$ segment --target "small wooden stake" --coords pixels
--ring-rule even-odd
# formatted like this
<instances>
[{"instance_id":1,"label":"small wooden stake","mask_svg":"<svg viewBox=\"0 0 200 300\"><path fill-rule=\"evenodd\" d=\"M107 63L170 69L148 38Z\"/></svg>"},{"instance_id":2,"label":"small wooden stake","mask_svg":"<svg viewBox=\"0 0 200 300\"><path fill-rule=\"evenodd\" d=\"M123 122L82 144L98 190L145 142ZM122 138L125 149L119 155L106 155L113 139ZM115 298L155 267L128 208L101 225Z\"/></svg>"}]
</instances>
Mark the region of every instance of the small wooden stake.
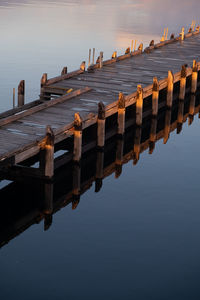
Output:
<instances>
[{"instance_id":1,"label":"small wooden stake","mask_svg":"<svg viewBox=\"0 0 200 300\"><path fill-rule=\"evenodd\" d=\"M23 106L25 101L24 102L25 96L25 81L23 80L21 80L18 86L18 107Z\"/></svg>"},{"instance_id":2,"label":"small wooden stake","mask_svg":"<svg viewBox=\"0 0 200 300\"><path fill-rule=\"evenodd\" d=\"M164 134L164 138L163 143L166 144L168 140L170 135L171 121L171 109L169 108L166 109L165 120Z\"/></svg>"},{"instance_id":3,"label":"small wooden stake","mask_svg":"<svg viewBox=\"0 0 200 300\"><path fill-rule=\"evenodd\" d=\"M157 118L153 117L151 120L151 128L150 132L149 145L149 154L152 154L155 148L156 139L157 123Z\"/></svg>"},{"instance_id":4,"label":"small wooden stake","mask_svg":"<svg viewBox=\"0 0 200 300\"><path fill-rule=\"evenodd\" d=\"M186 83L187 70L185 65L183 65L182 68L181 72L180 87L179 98L180 100L184 100L185 99Z\"/></svg>"},{"instance_id":5,"label":"small wooden stake","mask_svg":"<svg viewBox=\"0 0 200 300\"><path fill-rule=\"evenodd\" d=\"M174 77L172 72L170 71L168 71L168 79L167 94L167 104L166 102L167 107L172 107L173 97L174 80Z\"/></svg>"},{"instance_id":6,"label":"small wooden stake","mask_svg":"<svg viewBox=\"0 0 200 300\"><path fill-rule=\"evenodd\" d=\"M79 114L80 113L75 113L74 126L74 146L73 155L73 159L75 162L79 162L81 160L82 150L82 120Z\"/></svg>"},{"instance_id":7,"label":"small wooden stake","mask_svg":"<svg viewBox=\"0 0 200 300\"><path fill-rule=\"evenodd\" d=\"M118 133L119 135L123 135L125 131L125 98L123 94L124 93L119 93L118 106Z\"/></svg>"},{"instance_id":8,"label":"small wooden stake","mask_svg":"<svg viewBox=\"0 0 200 300\"><path fill-rule=\"evenodd\" d=\"M15 88L13 88L13 108L15 108Z\"/></svg>"},{"instance_id":9,"label":"small wooden stake","mask_svg":"<svg viewBox=\"0 0 200 300\"><path fill-rule=\"evenodd\" d=\"M133 164L136 165L139 160L140 155L141 143L142 128L140 127L136 127L135 135L134 139L134 143L133 158Z\"/></svg>"},{"instance_id":10,"label":"small wooden stake","mask_svg":"<svg viewBox=\"0 0 200 300\"><path fill-rule=\"evenodd\" d=\"M105 141L105 107L103 103L104 102L99 102L98 107L98 112L97 129L97 147L101 147L100 148L104 147Z\"/></svg>"},{"instance_id":11,"label":"small wooden stake","mask_svg":"<svg viewBox=\"0 0 200 300\"><path fill-rule=\"evenodd\" d=\"M67 74L67 67L63 67L61 74L62 77L63 75Z\"/></svg>"},{"instance_id":12,"label":"small wooden stake","mask_svg":"<svg viewBox=\"0 0 200 300\"><path fill-rule=\"evenodd\" d=\"M156 76L155 78L154 76L153 80L153 84L152 99L152 115L155 116L158 114L158 107L159 91L159 84Z\"/></svg>"},{"instance_id":13,"label":"small wooden stake","mask_svg":"<svg viewBox=\"0 0 200 300\"><path fill-rule=\"evenodd\" d=\"M45 151L45 156L44 173L45 173L44 175L49 178L52 178L54 174L54 134L50 126L47 126L46 129L46 136Z\"/></svg>"},{"instance_id":14,"label":"small wooden stake","mask_svg":"<svg viewBox=\"0 0 200 300\"><path fill-rule=\"evenodd\" d=\"M97 153L96 167L95 184L95 191L96 193L99 192L102 186L102 183L104 171L104 152L98 150Z\"/></svg>"},{"instance_id":15,"label":"small wooden stake","mask_svg":"<svg viewBox=\"0 0 200 300\"><path fill-rule=\"evenodd\" d=\"M88 68L91 64L91 49L89 49L89 55L88 64Z\"/></svg>"},{"instance_id":16,"label":"small wooden stake","mask_svg":"<svg viewBox=\"0 0 200 300\"><path fill-rule=\"evenodd\" d=\"M100 54L100 58L99 67L102 68L103 66L103 52L101 50Z\"/></svg>"},{"instance_id":17,"label":"small wooden stake","mask_svg":"<svg viewBox=\"0 0 200 300\"><path fill-rule=\"evenodd\" d=\"M197 89L197 84L198 74L198 70L197 63L194 59L193 63L192 76L191 89L191 93L196 93Z\"/></svg>"},{"instance_id":18,"label":"small wooden stake","mask_svg":"<svg viewBox=\"0 0 200 300\"><path fill-rule=\"evenodd\" d=\"M137 88L137 92L136 109L136 124L137 126L141 126L142 125L142 121L143 107L143 90L140 84L139 86L138 84Z\"/></svg>"},{"instance_id":19,"label":"small wooden stake","mask_svg":"<svg viewBox=\"0 0 200 300\"><path fill-rule=\"evenodd\" d=\"M117 178L121 175L122 171L123 159L124 141L124 139L120 137L120 138L117 139L116 157L115 166L115 178Z\"/></svg>"},{"instance_id":20,"label":"small wooden stake","mask_svg":"<svg viewBox=\"0 0 200 300\"><path fill-rule=\"evenodd\" d=\"M95 56L95 48L93 48L93 56L92 63L94 66Z\"/></svg>"}]
</instances>

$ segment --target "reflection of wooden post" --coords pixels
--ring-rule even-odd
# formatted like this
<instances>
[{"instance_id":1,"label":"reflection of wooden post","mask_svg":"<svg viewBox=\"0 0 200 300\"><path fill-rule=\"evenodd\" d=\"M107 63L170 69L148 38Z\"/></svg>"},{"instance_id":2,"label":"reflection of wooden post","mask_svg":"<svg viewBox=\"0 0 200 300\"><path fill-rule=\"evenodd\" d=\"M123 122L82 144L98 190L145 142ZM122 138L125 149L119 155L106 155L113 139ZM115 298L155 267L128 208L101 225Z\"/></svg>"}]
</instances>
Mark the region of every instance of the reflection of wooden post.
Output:
<instances>
[{"instance_id":1,"label":"reflection of wooden post","mask_svg":"<svg viewBox=\"0 0 200 300\"><path fill-rule=\"evenodd\" d=\"M102 186L103 175L104 167L104 152L102 150L98 150L97 152L96 169L96 174L95 178L96 176L95 185L95 192L99 192Z\"/></svg>"},{"instance_id":2,"label":"reflection of wooden post","mask_svg":"<svg viewBox=\"0 0 200 300\"><path fill-rule=\"evenodd\" d=\"M45 196L44 203L44 207L43 211L45 215L44 216L44 230L48 230L52 223L53 205L53 183L45 183L44 186L44 198Z\"/></svg>"},{"instance_id":3,"label":"reflection of wooden post","mask_svg":"<svg viewBox=\"0 0 200 300\"><path fill-rule=\"evenodd\" d=\"M179 134L181 132L182 128L184 113L184 102L183 100L179 100L178 106L178 110L177 125L177 134Z\"/></svg>"},{"instance_id":4,"label":"reflection of wooden post","mask_svg":"<svg viewBox=\"0 0 200 300\"><path fill-rule=\"evenodd\" d=\"M136 124L137 126L141 126L142 125L142 121L143 105L143 90L140 84L139 86L138 84L137 88L137 92L136 105Z\"/></svg>"},{"instance_id":5,"label":"reflection of wooden post","mask_svg":"<svg viewBox=\"0 0 200 300\"><path fill-rule=\"evenodd\" d=\"M136 165L139 160L140 152L141 144L140 146L141 140L142 128L140 127L136 127L135 135L134 139L134 143L133 160L134 165Z\"/></svg>"},{"instance_id":6,"label":"reflection of wooden post","mask_svg":"<svg viewBox=\"0 0 200 300\"><path fill-rule=\"evenodd\" d=\"M116 153L115 170L115 178L117 178L121 175L123 162L123 156L124 144L124 140L122 137L117 139Z\"/></svg>"},{"instance_id":7,"label":"reflection of wooden post","mask_svg":"<svg viewBox=\"0 0 200 300\"><path fill-rule=\"evenodd\" d=\"M192 76L191 89L191 93L196 93L197 89L197 85L198 71L197 63L194 59L193 63Z\"/></svg>"},{"instance_id":8,"label":"reflection of wooden post","mask_svg":"<svg viewBox=\"0 0 200 300\"><path fill-rule=\"evenodd\" d=\"M118 133L119 135L123 135L125 131L125 98L123 94L124 93L119 93L118 106Z\"/></svg>"},{"instance_id":9,"label":"reflection of wooden post","mask_svg":"<svg viewBox=\"0 0 200 300\"><path fill-rule=\"evenodd\" d=\"M75 209L77 207L80 200L81 184L81 169L80 164L79 164L75 162L73 165L73 194L72 209Z\"/></svg>"},{"instance_id":10,"label":"reflection of wooden post","mask_svg":"<svg viewBox=\"0 0 200 300\"><path fill-rule=\"evenodd\" d=\"M23 80L21 80L18 86L18 107L23 106L25 101L24 102L25 96L25 81Z\"/></svg>"},{"instance_id":11,"label":"reflection of wooden post","mask_svg":"<svg viewBox=\"0 0 200 300\"><path fill-rule=\"evenodd\" d=\"M184 100L185 99L186 83L187 70L185 65L183 65L181 71L180 87L179 98L180 100Z\"/></svg>"},{"instance_id":12,"label":"reflection of wooden post","mask_svg":"<svg viewBox=\"0 0 200 300\"><path fill-rule=\"evenodd\" d=\"M98 112L97 129L97 147L101 147L100 148L104 147L105 141L105 107L103 103L104 102L99 102L98 107Z\"/></svg>"},{"instance_id":13,"label":"reflection of wooden post","mask_svg":"<svg viewBox=\"0 0 200 300\"><path fill-rule=\"evenodd\" d=\"M151 128L150 132L149 145L149 154L152 154L155 148L156 139L157 123L157 118L153 117L151 120Z\"/></svg>"},{"instance_id":14,"label":"reflection of wooden post","mask_svg":"<svg viewBox=\"0 0 200 300\"><path fill-rule=\"evenodd\" d=\"M191 125L194 119L195 110L195 106L196 98L195 94L191 94L189 109L189 115L188 124Z\"/></svg>"},{"instance_id":15,"label":"reflection of wooden post","mask_svg":"<svg viewBox=\"0 0 200 300\"><path fill-rule=\"evenodd\" d=\"M46 140L44 148L45 151L44 156L44 161L45 159L44 166L44 175L47 177L52 178L54 174L54 134L50 126L47 126L46 131Z\"/></svg>"},{"instance_id":16,"label":"reflection of wooden post","mask_svg":"<svg viewBox=\"0 0 200 300\"><path fill-rule=\"evenodd\" d=\"M81 160L82 150L82 120L79 114L80 113L75 113L74 126L74 144L73 159L75 162L79 162Z\"/></svg>"},{"instance_id":17,"label":"reflection of wooden post","mask_svg":"<svg viewBox=\"0 0 200 300\"><path fill-rule=\"evenodd\" d=\"M158 82L157 77L154 77L153 80L153 84L152 99L152 114L153 116L157 116L158 111L158 107L159 91L159 86Z\"/></svg>"},{"instance_id":18,"label":"reflection of wooden post","mask_svg":"<svg viewBox=\"0 0 200 300\"><path fill-rule=\"evenodd\" d=\"M166 102L167 107L171 108L172 107L173 97L174 80L174 77L172 72L170 71L168 71L168 79L167 94L167 104Z\"/></svg>"},{"instance_id":19,"label":"reflection of wooden post","mask_svg":"<svg viewBox=\"0 0 200 300\"><path fill-rule=\"evenodd\" d=\"M163 139L164 144L166 144L168 140L170 135L171 121L171 109L167 108L169 109L166 109L165 120L164 135L164 141Z\"/></svg>"}]
</instances>

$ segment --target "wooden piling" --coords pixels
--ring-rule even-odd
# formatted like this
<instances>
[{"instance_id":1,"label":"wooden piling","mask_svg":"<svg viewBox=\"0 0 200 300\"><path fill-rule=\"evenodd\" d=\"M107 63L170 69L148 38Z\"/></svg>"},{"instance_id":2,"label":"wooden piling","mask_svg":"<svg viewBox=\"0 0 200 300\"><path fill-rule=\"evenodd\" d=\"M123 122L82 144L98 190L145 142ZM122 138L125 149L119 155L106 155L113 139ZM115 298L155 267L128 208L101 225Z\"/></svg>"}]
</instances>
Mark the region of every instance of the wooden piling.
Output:
<instances>
[{"instance_id":1,"label":"wooden piling","mask_svg":"<svg viewBox=\"0 0 200 300\"><path fill-rule=\"evenodd\" d=\"M118 58L117 57L117 51L114 51L112 55L112 59Z\"/></svg>"},{"instance_id":2,"label":"wooden piling","mask_svg":"<svg viewBox=\"0 0 200 300\"><path fill-rule=\"evenodd\" d=\"M171 121L171 109L169 108L166 109L165 120L164 135L163 143L166 144L168 140L170 135Z\"/></svg>"},{"instance_id":3,"label":"wooden piling","mask_svg":"<svg viewBox=\"0 0 200 300\"><path fill-rule=\"evenodd\" d=\"M99 67L102 68L103 66L103 52L101 50L100 54L100 58Z\"/></svg>"},{"instance_id":4,"label":"wooden piling","mask_svg":"<svg viewBox=\"0 0 200 300\"><path fill-rule=\"evenodd\" d=\"M82 150L82 120L79 114L80 113L75 113L74 124L74 144L73 155L73 159L75 162L79 162L81 160Z\"/></svg>"},{"instance_id":5,"label":"wooden piling","mask_svg":"<svg viewBox=\"0 0 200 300\"><path fill-rule=\"evenodd\" d=\"M21 80L18 86L18 107L23 106L25 101L25 81L23 80Z\"/></svg>"},{"instance_id":6,"label":"wooden piling","mask_svg":"<svg viewBox=\"0 0 200 300\"><path fill-rule=\"evenodd\" d=\"M186 83L187 69L185 65L183 65L181 71L180 87L179 98L180 100L184 100L185 99Z\"/></svg>"},{"instance_id":7,"label":"wooden piling","mask_svg":"<svg viewBox=\"0 0 200 300\"><path fill-rule=\"evenodd\" d=\"M80 70L85 71L86 64L85 61L83 61L80 66Z\"/></svg>"},{"instance_id":8,"label":"wooden piling","mask_svg":"<svg viewBox=\"0 0 200 300\"><path fill-rule=\"evenodd\" d=\"M103 103L104 102L99 102L98 105L98 112L97 129L97 147L100 148L104 147L105 141L105 107Z\"/></svg>"},{"instance_id":9,"label":"wooden piling","mask_svg":"<svg viewBox=\"0 0 200 300\"><path fill-rule=\"evenodd\" d=\"M152 115L155 116L156 116L158 112L158 108L159 92L159 84L157 78L158 77L154 77L153 79L153 83L152 98Z\"/></svg>"},{"instance_id":10,"label":"wooden piling","mask_svg":"<svg viewBox=\"0 0 200 300\"><path fill-rule=\"evenodd\" d=\"M191 85L191 93L194 93L192 94L196 93L197 89L197 85L198 73L198 68L197 63L194 59L193 64L192 74Z\"/></svg>"},{"instance_id":11,"label":"wooden piling","mask_svg":"<svg viewBox=\"0 0 200 300\"><path fill-rule=\"evenodd\" d=\"M13 108L15 108L15 88L13 88Z\"/></svg>"},{"instance_id":12,"label":"wooden piling","mask_svg":"<svg viewBox=\"0 0 200 300\"><path fill-rule=\"evenodd\" d=\"M122 171L123 159L124 143L124 141L123 137L118 137L117 141L116 152L115 169L115 178L117 178L121 175Z\"/></svg>"},{"instance_id":13,"label":"wooden piling","mask_svg":"<svg viewBox=\"0 0 200 300\"><path fill-rule=\"evenodd\" d=\"M137 88L136 106L136 124L137 126L141 126L142 125L142 121L143 107L143 90L141 85L138 85Z\"/></svg>"},{"instance_id":14,"label":"wooden piling","mask_svg":"<svg viewBox=\"0 0 200 300\"><path fill-rule=\"evenodd\" d=\"M181 37L182 42L183 41L185 37L185 35L184 31L185 31L184 27L182 27L180 35Z\"/></svg>"},{"instance_id":15,"label":"wooden piling","mask_svg":"<svg viewBox=\"0 0 200 300\"><path fill-rule=\"evenodd\" d=\"M67 74L67 67L63 67L61 74L62 77L63 75Z\"/></svg>"},{"instance_id":16,"label":"wooden piling","mask_svg":"<svg viewBox=\"0 0 200 300\"><path fill-rule=\"evenodd\" d=\"M44 92L44 86L46 85L47 81L47 73L44 73L42 76L40 83L41 88L40 89L40 99L43 100L44 98L45 93Z\"/></svg>"},{"instance_id":17,"label":"wooden piling","mask_svg":"<svg viewBox=\"0 0 200 300\"><path fill-rule=\"evenodd\" d=\"M166 102L167 107L171 108L172 107L173 97L174 80L174 77L172 72L170 71L168 71L168 81L167 85L168 83L167 88L167 104Z\"/></svg>"},{"instance_id":18,"label":"wooden piling","mask_svg":"<svg viewBox=\"0 0 200 300\"><path fill-rule=\"evenodd\" d=\"M93 48L93 54L92 63L94 66L95 56L95 48Z\"/></svg>"},{"instance_id":19,"label":"wooden piling","mask_svg":"<svg viewBox=\"0 0 200 300\"><path fill-rule=\"evenodd\" d=\"M139 51L143 51L143 43L141 43L138 48Z\"/></svg>"},{"instance_id":20,"label":"wooden piling","mask_svg":"<svg viewBox=\"0 0 200 300\"><path fill-rule=\"evenodd\" d=\"M149 154L152 154L155 148L156 139L157 127L157 119L156 117L152 117L151 122L150 136L149 141Z\"/></svg>"},{"instance_id":21,"label":"wooden piling","mask_svg":"<svg viewBox=\"0 0 200 300\"><path fill-rule=\"evenodd\" d=\"M119 93L118 104L118 133L119 135L123 135L125 131L125 98L123 93Z\"/></svg>"},{"instance_id":22,"label":"wooden piling","mask_svg":"<svg viewBox=\"0 0 200 300\"><path fill-rule=\"evenodd\" d=\"M134 51L136 51L137 45L137 40L135 40L134 47Z\"/></svg>"},{"instance_id":23,"label":"wooden piling","mask_svg":"<svg viewBox=\"0 0 200 300\"><path fill-rule=\"evenodd\" d=\"M131 52L133 52L133 45L134 41L132 39L131 44Z\"/></svg>"},{"instance_id":24,"label":"wooden piling","mask_svg":"<svg viewBox=\"0 0 200 300\"><path fill-rule=\"evenodd\" d=\"M44 175L49 178L52 178L54 174L54 135L53 131L50 126L47 126L46 129L46 133L45 150L45 155L44 160L45 158L44 169Z\"/></svg>"},{"instance_id":25,"label":"wooden piling","mask_svg":"<svg viewBox=\"0 0 200 300\"><path fill-rule=\"evenodd\" d=\"M89 53L88 64L88 68L91 64L91 49L89 49Z\"/></svg>"},{"instance_id":26,"label":"wooden piling","mask_svg":"<svg viewBox=\"0 0 200 300\"><path fill-rule=\"evenodd\" d=\"M98 149L97 152L96 166L95 183L95 191L96 193L99 192L102 186L102 182L104 173L104 151L101 150L103 149Z\"/></svg>"}]
</instances>

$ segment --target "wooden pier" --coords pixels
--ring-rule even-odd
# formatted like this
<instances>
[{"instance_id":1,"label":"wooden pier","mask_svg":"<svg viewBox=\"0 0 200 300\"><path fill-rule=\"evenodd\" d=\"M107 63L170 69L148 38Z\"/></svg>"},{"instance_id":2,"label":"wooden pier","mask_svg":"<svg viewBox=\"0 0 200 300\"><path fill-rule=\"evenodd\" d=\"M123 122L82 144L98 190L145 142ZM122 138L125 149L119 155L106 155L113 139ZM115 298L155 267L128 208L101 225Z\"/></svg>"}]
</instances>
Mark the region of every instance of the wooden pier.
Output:
<instances>
[{"instance_id":1,"label":"wooden pier","mask_svg":"<svg viewBox=\"0 0 200 300\"><path fill-rule=\"evenodd\" d=\"M151 140L151 152L156 138L157 116L160 110L167 108L167 115L168 129L166 129L164 143L168 138L170 130L171 109L174 101L178 99L183 102L187 92L195 97L198 89L200 68L200 43L199 26L185 35L183 29L178 37L171 36L170 40L165 40L157 44L151 41L149 47L143 50L143 44L139 46L138 50L127 48L124 55L118 56L115 50L110 60L104 60L102 51L96 62L90 62L87 69L85 62L81 63L79 70L67 74L67 67L63 68L61 75L49 80L47 74L43 74L41 81L41 89L40 98L31 103L25 104L25 82L21 80L18 90L18 107L0 114L0 173L1 179L6 178L14 180L19 180L25 178L53 179L56 169L69 160L68 153L75 164L80 164L83 154L96 146L103 154L105 142L112 135L123 136L130 125L137 125L136 138L136 145L133 150L136 164L138 160L140 149L137 145L140 141L141 129L145 118L153 117ZM79 188L77 185L75 189L78 195Z\"/></svg>"}]
</instances>

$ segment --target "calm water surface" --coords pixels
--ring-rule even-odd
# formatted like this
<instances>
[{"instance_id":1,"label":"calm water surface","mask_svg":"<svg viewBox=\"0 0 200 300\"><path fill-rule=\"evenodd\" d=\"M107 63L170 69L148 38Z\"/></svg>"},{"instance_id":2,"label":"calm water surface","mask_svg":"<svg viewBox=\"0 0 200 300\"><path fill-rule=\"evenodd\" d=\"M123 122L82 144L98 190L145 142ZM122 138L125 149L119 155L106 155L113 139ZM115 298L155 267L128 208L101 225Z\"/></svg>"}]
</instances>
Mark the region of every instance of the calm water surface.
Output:
<instances>
[{"instance_id":1,"label":"calm water surface","mask_svg":"<svg viewBox=\"0 0 200 300\"><path fill-rule=\"evenodd\" d=\"M0 249L1 300L20 299L67 299L71 300L88 299L146 299L195 300L200 298L200 246L199 151L200 147L199 120L196 115L193 124L189 127L185 124L182 133L177 136L174 132L165 146L160 140L152 157L145 151L136 167L130 162L124 166L122 175L116 180L113 175L104 180L102 191L94 194L94 186L83 195L77 209L72 211L70 205L59 211L54 217L53 224L48 231L44 232L42 223L33 226ZM0 111L6 110L12 106L12 90L22 78L27 80L26 100L30 101L39 95L39 80L43 71L52 76L57 75L66 64L70 70L78 68L81 61L87 59L89 48L95 47L98 52L103 50L107 58L116 48L121 54L133 38L146 44L152 39L159 40L164 27L168 26L170 32L178 33L182 26L189 26L193 18L198 21L200 9L200 2L196 0L186 1L168 0L114 1L80 1L4 1L0 0L0 37L1 41L0 54Z\"/></svg>"}]
</instances>

